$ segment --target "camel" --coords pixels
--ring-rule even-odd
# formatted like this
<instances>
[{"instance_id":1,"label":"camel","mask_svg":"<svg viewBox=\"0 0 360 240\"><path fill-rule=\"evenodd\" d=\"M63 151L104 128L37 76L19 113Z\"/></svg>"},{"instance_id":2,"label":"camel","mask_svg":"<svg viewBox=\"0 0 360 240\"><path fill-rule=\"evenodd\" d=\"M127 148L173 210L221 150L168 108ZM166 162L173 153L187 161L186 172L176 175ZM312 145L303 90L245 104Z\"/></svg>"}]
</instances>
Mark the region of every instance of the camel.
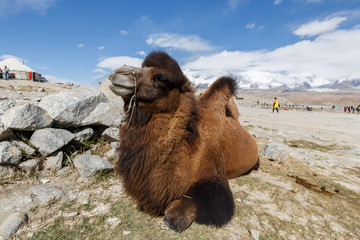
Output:
<instances>
[{"instance_id":1,"label":"camel","mask_svg":"<svg viewBox=\"0 0 360 240\"><path fill-rule=\"evenodd\" d=\"M218 79L200 96L196 99L194 89L189 81L184 75L177 62L166 53L161 51L156 51L149 54L144 60L141 69L125 65L115 70L109 77L111 82L110 89L124 100L125 121L120 128L120 139L119 155L115 164L115 172L121 177L127 194L134 199L142 210L152 216L164 216L163 221L172 229L178 232L182 232L194 222L218 227L222 227L230 221L235 211L235 206L228 180L248 173L259 166L257 145L254 138L238 123L239 113L234 101L234 97L237 87L236 81L231 77L226 76Z\"/></svg>"}]
</instances>

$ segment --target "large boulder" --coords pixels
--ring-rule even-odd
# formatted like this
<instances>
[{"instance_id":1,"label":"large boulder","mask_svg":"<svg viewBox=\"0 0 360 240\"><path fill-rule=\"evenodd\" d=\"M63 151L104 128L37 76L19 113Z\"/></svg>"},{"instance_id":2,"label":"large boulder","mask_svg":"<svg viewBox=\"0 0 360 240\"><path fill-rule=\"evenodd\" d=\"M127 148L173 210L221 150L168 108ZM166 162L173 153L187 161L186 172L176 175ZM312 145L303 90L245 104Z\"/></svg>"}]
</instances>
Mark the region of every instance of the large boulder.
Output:
<instances>
[{"instance_id":1,"label":"large boulder","mask_svg":"<svg viewBox=\"0 0 360 240\"><path fill-rule=\"evenodd\" d=\"M114 126L119 126L121 123L122 116L121 112L122 112L116 105L110 102L105 102L107 103L99 103L95 109L89 114L89 116L84 119L83 120L80 124L83 126L88 125L93 125Z\"/></svg>"},{"instance_id":2,"label":"large boulder","mask_svg":"<svg viewBox=\"0 0 360 240\"><path fill-rule=\"evenodd\" d=\"M101 170L108 170L113 169L113 167L111 163L110 163L104 158L100 156L96 155L90 155L82 154L84 155L79 155L74 158L73 161L76 168L81 176L85 178L91 177Z\"/></svg>"},{"instance_id":3,"label":"large boulder","mask_svg":"<svg viewBox=\"0 0 360 240\"><path fill-rule=\"evenodd\" d=\"M112 83L111 82L108 78L107 80L103 81L98 87L105 95L109 100L112 103L116 105L116 108L118 108L120 112L118 113L123 114L124 101L123 100L120 96L116 95L113 91L111 91L110 87Z\"/></svg>"},{"instance_id":4,"label":"large boulder","mask_svg":"<svg viewBox=\"0 0 360 240\"><path fill-rule=\"evenodd\" d=\"M20 163L22 158L22 154L21 150L7 141L2 141L4 142L0 142L0 164L18 164Z\"/></svg>"},{"instance_id":5,"label":"large boulder","mask_svg":"<svg viewBox=\"0 0 360 240\"><path fill-rule=\"evenodd\" d=\"M66 145L72 140L75 138L75 135L68 131L63 129L47 128L45 129L36 130L33 134L30 139L30 143L35 147L36 147L41 154L45 156L47 156L61 148Z\"/></svg>"},{"instance_id":6,"label":"large boulder","mask_svg":"<svg viewBox=\"0 0 360 240\"><path fill-rule=\"evenodd\" d=\"M44 97L39 104L39 106L46 110L55 121L58 126L68 127L73 126L81 126L95 124L97 123L96 120L91 121L87 120L86 123L83 123L84 119L88 118L91 114L98 106L101 103L108 103L108 99L106 97L101 91L94 87L86 86L75 88L70 91L58 92L60 93L49 95Z\"/></svg>"},{"instance_id":7,"label":"large boulder","mask_svg":"<svg viewBox=\"0 0 360 240\"><path fill-rule=\"evenodd\" d=\"M45 110L34 104L29 103L24 105L19 106L8 109L4 114L2 118L3 123L5 128L9 128L15 130L34 130L44 128L51 127L53 120Z\"/></svg>"},{"instance_id":8,"label":"large boulder","mask_svg":"<svg viewBox=\"0 0 360 240\"><path fill-rule=\"evenodd\" d=\"M45 204L55 200L55 201L60 199L64 194L64 192L60 189L44 185L38 185L30 187L30 190L35 197L42 203Z\"/></svg>"}]
</instances>

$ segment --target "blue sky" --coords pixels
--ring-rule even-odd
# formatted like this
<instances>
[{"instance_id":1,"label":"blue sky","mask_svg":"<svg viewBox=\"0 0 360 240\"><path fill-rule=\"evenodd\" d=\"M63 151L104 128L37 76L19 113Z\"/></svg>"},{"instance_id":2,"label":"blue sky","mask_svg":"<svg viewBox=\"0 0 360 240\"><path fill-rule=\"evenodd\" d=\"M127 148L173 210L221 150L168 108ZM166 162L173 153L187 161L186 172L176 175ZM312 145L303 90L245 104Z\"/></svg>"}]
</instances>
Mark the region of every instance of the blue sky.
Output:
<instances>
[{"instance_id":1,"label":"blue sky","mask_svg":"<svg viewBox=\"0 0 360 240\"><path fill-rule=\"evenodd\" d=\"M343 78L360 77L360 0L211 0L154 1L126 0L121 1L109 0L96 1L86 0L0 0L0 24L1 28L0 47L0 61L9 57L24 59L26 64L54 82L70 82L81 84L93 85L116 68L124 64L139 65L146 54L154 50L165 50L178 61L182 68L197 71L209 69L281 73L289 75L296 74L314 75L332 81Z\"/></svg>"}]
</instances>

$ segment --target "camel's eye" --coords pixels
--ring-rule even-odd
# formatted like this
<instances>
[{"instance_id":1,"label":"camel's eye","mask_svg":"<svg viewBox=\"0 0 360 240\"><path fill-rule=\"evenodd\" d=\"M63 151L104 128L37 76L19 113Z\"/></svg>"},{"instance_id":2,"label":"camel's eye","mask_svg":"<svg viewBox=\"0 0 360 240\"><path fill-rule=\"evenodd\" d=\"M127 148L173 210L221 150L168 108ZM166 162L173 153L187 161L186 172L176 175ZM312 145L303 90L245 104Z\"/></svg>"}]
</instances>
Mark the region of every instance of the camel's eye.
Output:
<instances>
[{"instance_id":1,"label":"camel's eye","mask_svg":"<svg viewBox=\"0 0 360 240\"><path fill-rule=\"evenodd\" d=\"M153 82L157 84L159 88L164 88L168 87L169 79L167 75L162 74L158 74L153 77Z\"/></svg>"}]
</instances>

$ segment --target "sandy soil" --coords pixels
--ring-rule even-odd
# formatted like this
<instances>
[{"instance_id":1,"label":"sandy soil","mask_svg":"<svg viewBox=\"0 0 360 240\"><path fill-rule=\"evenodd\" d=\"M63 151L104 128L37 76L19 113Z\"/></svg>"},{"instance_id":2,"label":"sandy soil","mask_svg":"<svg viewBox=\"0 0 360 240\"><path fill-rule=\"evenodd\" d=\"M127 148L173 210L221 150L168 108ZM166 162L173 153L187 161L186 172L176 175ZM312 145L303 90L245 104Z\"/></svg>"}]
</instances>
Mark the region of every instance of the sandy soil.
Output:
<instances>
[{"instance_id":1,"label":"sandy soil","mask_svg":"<svg viewBox=\"0 0 360 240\"><path fill-rule=\"evenodd\" d=\"M351 168L360 168L360 141L358 141L360 134L360 114L351 113L320 111L280 110L280 114L272 113L272 109L268 108L262 108L258 106L249 107L247 103L238 100L238 106L241 114L240 121L243 126L250 126L249 131L257 137L259 146L269 142L282 143L286 141L293 141L302 140L316 143L320 145L334 146L336 149L325 152L305 150L300 150L294 149L293 155L301 160L316 166L321 166L319 170L328 176L332 173L340 173L342 169ZM360 192L360 181L355 181L350 183L349 187ZM343 179L338 181L346 180L347 177ZM349 185L344 181L344 185Z\"/></svg>"},{"instance_id":2,"label":"sandy soil","mask_svg":"<svg viewBox=\"0 0 360 240\"><path fill-rule=\"evenodd\" d=\"M30 220L12 239L75 239L116 239L251 239L249 230L259 231L261 239L360 239L360 140L360 114L346 113L328 110L306 111L302 110L282 110L279 114L272 113L272 109L258 106L255 101L272 103L274 91L238 92L245 99L236 101L241 114L240 122L256 139L260 152L267 143L288 144L290 150L282 160L273 161L261 156L261 165L259 170L245 176L230 181L236 205L236 214L229 224L219 229L194 223L188 230L180 234L159 227L160 218L152 218L138 210L133 202L121 192L121 183L117 177L112 175L106 176L95 182L81 180L75 169L71 169L69 177L57 177L51 174L46 176L52 186L63 189L66 193L60 202L52 203L44 207L36 208L29 212ZM286 100L293 104L326 105L330 104L340 105L358 101L360 97L358 93L346 94L346 99L335 94L291 93L287 96L276 93L281 105ZM45 177L40 175L35 178L22 178L7 184L0 185L0 199L3 193L42 183L38 180ZM77 217L67 217L70 212L78 212ZM0 91L4 84L0 81ZM42 84L34 83L36 87Z\"/></svg>"},{"instance_id":3,"label":"sandy soil","mask_svg":"<svg viewBox=\"0 0 360 240\"><path fill-rule=\"evenodd\" d=\"M0 80L0 90L4 91L7 90L14 92L22 91L23 92L36 92L40 91L49 92L57 92L67 90L72 88L72 86L64 84L52 83L43 83L25 80L11 80L7 81L3 80Z\"/></svg>"},{"instance_id":4,"label":"sandy soil","mask_svg":"<svg viewBox=\"0 0 360 240\"><path fill-rule=\"evenodd\" d=\"M285 92L273 90L238 90L238 96L250 100L255 104L258 99L260 103L272 104L274 96L278 98L280 104L285 105L285 104L290 105L296 104L297 105L320 105L333 106L331 105L340 106L358 106L360 103L360 89L350 89L346 90L337 90L329 92Z\"/></svg>"}]
</instances>

